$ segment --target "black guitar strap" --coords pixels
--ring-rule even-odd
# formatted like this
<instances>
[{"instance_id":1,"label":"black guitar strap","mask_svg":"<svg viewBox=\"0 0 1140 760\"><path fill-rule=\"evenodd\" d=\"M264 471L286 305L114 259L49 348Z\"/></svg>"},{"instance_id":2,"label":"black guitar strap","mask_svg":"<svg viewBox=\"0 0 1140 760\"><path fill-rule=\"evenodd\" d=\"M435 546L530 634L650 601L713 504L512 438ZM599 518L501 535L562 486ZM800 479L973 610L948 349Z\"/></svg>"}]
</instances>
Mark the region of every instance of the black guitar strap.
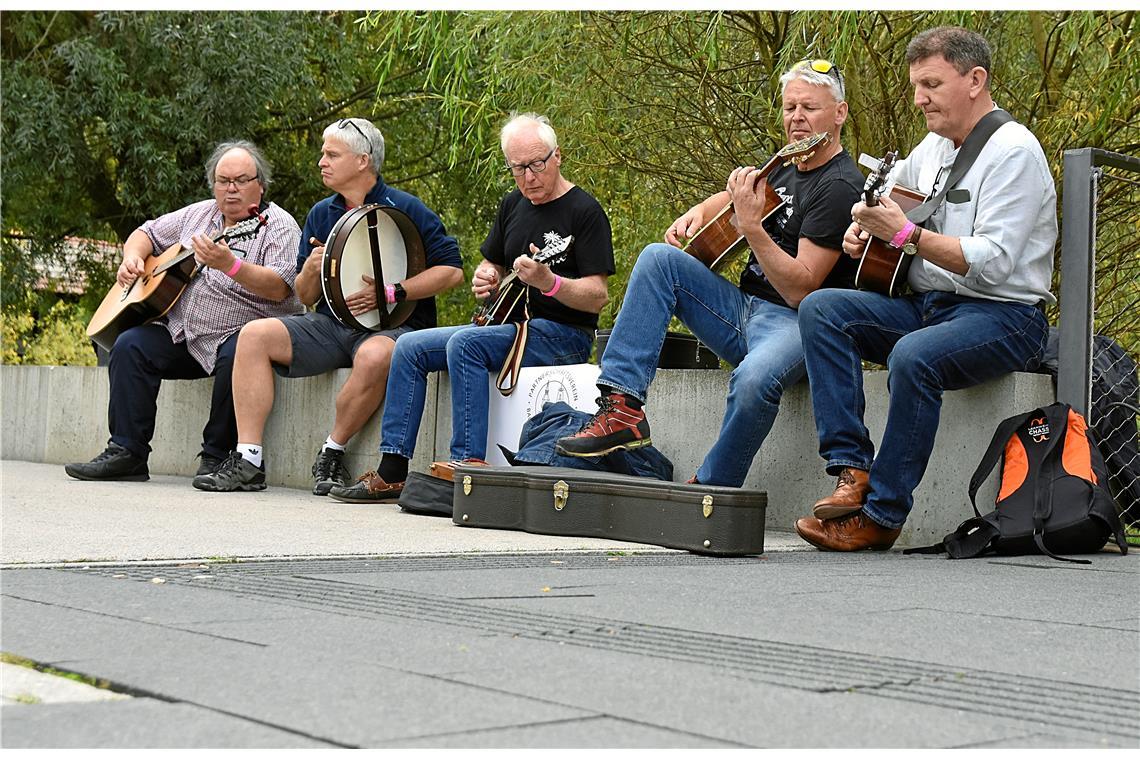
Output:
<instances>
[{"instance_id":1,"label":"black guitar strap","mask_svg":"<svg viewBox=\"0 0 1140 760\"><path fill-rule=\"evenodd\" d=\"M971 131L960 148L949 175L941 190L936 194L906 214L908 220L921 226L940 206L949 190L953 189L968 171L989 139L998 128L1013 119L1009 113L1001 109L995 109L983 116Z\"/></svg>"},{"instance_id":2,"label":"black guitar strap","mask_svg":"<svg viewBox=\"0 0 1140 760\"><path fill-rule=\"evenodd\" d=\"M374 287L376 291L377 305L380 321L380 330L387 330L389 326L389 314L386 298L384 294L384 285L383 266L378 236L378 210L374 208L367 213L367 224L370 253L373 266Z\"/></svg>"}]
</instances>

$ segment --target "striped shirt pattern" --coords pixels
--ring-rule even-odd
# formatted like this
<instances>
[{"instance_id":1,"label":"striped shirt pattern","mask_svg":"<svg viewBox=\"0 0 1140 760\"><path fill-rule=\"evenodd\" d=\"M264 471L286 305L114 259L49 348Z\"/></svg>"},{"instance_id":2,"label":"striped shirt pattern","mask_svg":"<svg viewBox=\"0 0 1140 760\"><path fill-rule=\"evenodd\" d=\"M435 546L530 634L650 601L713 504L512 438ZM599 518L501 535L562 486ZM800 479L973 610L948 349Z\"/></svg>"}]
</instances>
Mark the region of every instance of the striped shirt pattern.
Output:
<instances>
[{"instance_id":1,"label":"striped shirt pattern","mask_svg":"<svg viewBox=\"0 0 1140 760\"><path fill-rule=\"evenodd\" d=\"M224 273L210 268L203 268L162 320L175 343L185 342L189 352L208 374L213 372L219 346L248 322L257 318L285 316L302 312L303 308L294 291L282 301L273 301L251 293ZM296 276L296 258L301 231L292 216L271 202L266 209L267 223L255 237L229 243L230 250L247 264L256 264L274 270L292 289ZM201 233L213 236L224 228L223 215L214 200L205 200L145 222L140 228L150 238L156 255L178 242L190 249L192 236Z\"/></svg>"}]
</instances>

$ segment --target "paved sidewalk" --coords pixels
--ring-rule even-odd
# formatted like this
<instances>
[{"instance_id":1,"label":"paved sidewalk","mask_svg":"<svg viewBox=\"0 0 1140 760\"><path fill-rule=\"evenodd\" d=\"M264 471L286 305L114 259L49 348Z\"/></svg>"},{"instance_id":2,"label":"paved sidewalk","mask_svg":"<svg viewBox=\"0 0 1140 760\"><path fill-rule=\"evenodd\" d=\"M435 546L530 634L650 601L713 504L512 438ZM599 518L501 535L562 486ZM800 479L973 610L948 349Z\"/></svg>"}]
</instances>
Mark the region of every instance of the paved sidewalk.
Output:
<instances>
[{"instance_id":1,"label":"paved sidewalk","mask_svg":"<svg viewBox=\"0 0 1140 760\"><path fill-rule=\"evenodd\" d=\"M202 494L186 478L160 477L146 484L81 483L67 479L60 466L4 461L0 489L2 499L0 649L14 657L82 677L128 700L73 701L67 696L36 701L37 677L13 679L10 664L0 669L6 696L15 687L16 700L0 707L0 746L11 747L672 747L916 746L921 747L1139 747L1140 743L1140 559L1106 552L1079 566L1036 557L957 561L899 553L844 555L815 552L793 535L769 530L763 557L711 558L627 543L461 528L446 519L410 516L393 507L345 505L284 488L257 494Z\"/></svg>"}]
</instances>

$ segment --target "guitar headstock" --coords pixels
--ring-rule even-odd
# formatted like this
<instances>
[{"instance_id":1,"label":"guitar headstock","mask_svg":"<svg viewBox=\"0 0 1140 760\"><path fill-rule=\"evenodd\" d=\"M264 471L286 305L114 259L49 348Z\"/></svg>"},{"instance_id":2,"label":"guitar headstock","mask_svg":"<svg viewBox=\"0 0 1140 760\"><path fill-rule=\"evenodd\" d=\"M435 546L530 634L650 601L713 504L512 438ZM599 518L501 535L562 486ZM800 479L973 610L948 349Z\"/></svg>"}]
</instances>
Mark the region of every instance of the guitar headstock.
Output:
<instances>
[{"instance_id":1,"label":"guitar headstock","mask_svg":"<svg viewBox=\"0 0 1140 760\"><path fill-rule=\"evenodd\" d=\"M897 158L897 151L888 151L879 162L878 166L868 176L863 191L863 199L867 206L875 206L884 186Z\"/></svg>"},{"instance_id":2,"label":"guitar headstock","mask_svg":"<svg viewBox=\"0 0 1140 760\"><path fill-rule=\"evenodd\" d=\"M259 230L267 224L267 214L262 211L240 222L225 230L223 235L223 239L229 241L237 241L255 237Z\"/></svg>"},{"instance_id":3,"label":"guitar headstock","mask_svg":"<svg viewBox=\"0 0 1140 760\"><path fill-rule=\"evenodd\" d=\"M830 133L823 132L790 143L782 148L776 154L778 158L782 159L785 165L797 165L811 159L818 148L827 145L831 140Z\"/></svg>"},{"instance_id":4,"label":"guitar headstock","mask_svg":"<svg viewBox=\"0 0 1140 760\"><path fill-rule=\"evenodd\" d=\"M568 255L569 249L574 240L574 235L563 237L553 233L547 233L545 237L546 246L532 257L535 262L549 265L562 262Z\"/></svg>"}]
</instances>

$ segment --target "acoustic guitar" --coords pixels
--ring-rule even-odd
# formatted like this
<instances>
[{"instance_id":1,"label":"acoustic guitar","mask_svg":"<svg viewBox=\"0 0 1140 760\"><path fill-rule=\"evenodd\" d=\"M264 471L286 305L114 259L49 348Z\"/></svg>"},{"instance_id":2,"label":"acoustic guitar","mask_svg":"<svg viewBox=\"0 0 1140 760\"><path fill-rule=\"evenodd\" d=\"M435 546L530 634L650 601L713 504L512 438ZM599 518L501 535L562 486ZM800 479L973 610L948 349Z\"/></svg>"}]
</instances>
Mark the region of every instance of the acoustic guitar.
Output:
<instances>
[{"instance_id":1,"label":"acoustic guitar","mask_svg":"<svg viewBox=\"0 0 1140 760\"><path fill-rule=\"evenodd\" d=\"M473 324L480 326L491 324L502 324L513 321L512 316L517 320L516 309L529 287L519 279L517 271L512 271L506 275L496 291L487 297L476 311L472 320ZM575 238L571 235L564 238L555 236L547 241L547 245L541 250L533 255L532 259L537 263L551 265L564 261Z\"/></svg>"},{"instance_id":2,"label":"acoustic guitar","mask_svg":"<svg viewBox=\"0 0 1140 760\"><path fill-rule=\"evenodd\" d=\"M877 292L894 298L901 293L907 281L907 275L913 257L905 254L902 250L891 247L888 242L872 236L868 241L861 256L855 279L855 288ZM888 151L879 163L878 167L869 174L863 190L864 202L868 207L877 205L882 195L883 188L897 158L897 151ZM908 212L923 202L924 196L920 192L896 184L888 195L904 212Z\"/></svg>"},{"instance_id":3,"label":"acoustic guitar","mask_svg":"<svg viewBox=\"0 0 1140 760\"><path fill-rule=\"evenodd\" d=\"M682 250L688 252L714 271L718 271L732 261L736 255L748 250L747 241L737 228L733 204L730 202L688 240ZM828 144L832 138L825 132L790 143L782 148L759 170L758 183L778 167L801 163L812 158L818 148ZM763 221L784 206L785 201L766 183Z\"/></svg>"},{"instance_id":4,"label":"acoustic guitar","mask_svg":"<svg viewBox=\"0 0 1140 760\"><path fill-rule=\"evenodd\" d=\"M195 260L193 249L176 243L160 254L147 257L144 261L144 272L129 285L122 287L117 284L112 287L92 317L86 329L87 337L109 352L118 336L126 330L146 323L165 315L204 266ZM266 215L262 213L250 217L211 237L214 242L237 241L254 237L267 221ZM250 209L256 213L256 206Z\"/></svg>"}]
</instances>

